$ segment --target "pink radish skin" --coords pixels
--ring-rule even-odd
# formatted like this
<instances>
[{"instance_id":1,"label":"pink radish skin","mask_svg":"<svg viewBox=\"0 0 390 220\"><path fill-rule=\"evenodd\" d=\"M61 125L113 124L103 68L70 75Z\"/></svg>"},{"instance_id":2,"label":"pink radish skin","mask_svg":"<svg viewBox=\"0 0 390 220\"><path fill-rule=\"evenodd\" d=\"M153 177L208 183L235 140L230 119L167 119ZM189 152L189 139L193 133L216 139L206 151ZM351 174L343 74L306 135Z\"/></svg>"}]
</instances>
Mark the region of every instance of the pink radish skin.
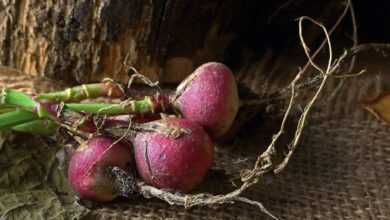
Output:
<instances>
[{"instance_id":1,"label":"pink radish skin","mask_svg":"<svg viewBox=\"0 0 390 220\"><path fill-rule=\"evenodd\" d=\"M69 181L74 191L78 194L80 198L101 202L105 202L113 200L117 196L115 191L113 178L109 175L108 176L104 169L108 166L116 166L126 171L129 170L129 166L133 161L131 149L127 143L121 142L118 143L109 148L114 142L112 137L99 136L91 139L82 144L74 153L69 163L68 174Z\"/></svg>"},{"instance_id":2,"label":"pink radish skin","mask_svg":"<svg viewBox=\"0 0 390 220\"><path fill-rule=\"evenodd\" d=\"M134 146L136 164L138 172L145 182L158 188L171 189L183 192L188 192L198 185L202 180L213 163L213 143L201 126L186 119L172 118L165 118L157 122L164 123L169 126L175 126L186 129L191 133L183 134L179 138L170 137L157 132L144 132L137 134L133 142Z\"/></svg>"},{"instance_id":3,"label":"pink radish skin","mask_svg":"<svg viewBox=\"0 0 390 220\"><path fill-rule=\"evenodd\" d=\"M203 126L213 139L218 139L221 137L228 131L232 124L238 111L239 101L236 82L233 75L229 68L221 63L211 62L202 65L195 70L188 78L179 85L176 92L176 97L173 98L174 104L180 111L184 117Z\"/></svg>"}]
</instances>

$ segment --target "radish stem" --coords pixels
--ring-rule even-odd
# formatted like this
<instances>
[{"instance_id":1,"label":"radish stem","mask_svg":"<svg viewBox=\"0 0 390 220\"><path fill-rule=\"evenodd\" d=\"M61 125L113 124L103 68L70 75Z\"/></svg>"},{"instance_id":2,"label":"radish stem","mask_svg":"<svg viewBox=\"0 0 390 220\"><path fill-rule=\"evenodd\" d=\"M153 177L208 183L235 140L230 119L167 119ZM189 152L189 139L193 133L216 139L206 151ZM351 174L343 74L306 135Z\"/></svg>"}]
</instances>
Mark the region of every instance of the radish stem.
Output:
<instances>
[{"instance_id":1,"label":"radish stem","mask_svg":"<svg viewBox=\"0 0 390 220\"><path fill-rule=\"evenodd\" d=\"M65 104L64 108L69 110L88 113L95 114L107 115L128 114L152 114L157 112L164 111L167 104L165 99L160 99L157 95L157 97L146 96L141 100L128 100L118 104L106 103L71 103Z\"/></svg>"},{"instance_id":2,"label":"radish stem","mask_svg":"<svg viewBox=\"0 0 390 220\"><path fill-rule=\"evenodd\" d=\"M18 110L14 111L1 114L0 115L0 128L5 128L23 123L37 119L38 119L37 115L31 112L24 110Z\"/></svg>"},{"instance_id":3,"label":"radish stem","mask_svg":"<svg viewBox=\"0 0 390 220\"><path fill-rule=\"evenodd\" d=\"M124 96L124 91L120 85L111 81L107 81L102 83L89 84L85 84L78 86L72 87L62 91L59 91L39 94L36 98L36 100L43 101L41 100L56 102L77 102L85 99L101 97L120 98Z\"/></svg>"},{"instance_id":4,"label":"radish stem","mask_svg":"<svg viewBox=\"0 0 390 220\"><path fill-rule=\"evenodd\" d=\"M0 106L16 106L24 108L27 110L31 110L36 106L36 102L29 96L22 92L19 92L15 90L3 88L1 91L0 96Z\"/></svg>"}]
</instances>

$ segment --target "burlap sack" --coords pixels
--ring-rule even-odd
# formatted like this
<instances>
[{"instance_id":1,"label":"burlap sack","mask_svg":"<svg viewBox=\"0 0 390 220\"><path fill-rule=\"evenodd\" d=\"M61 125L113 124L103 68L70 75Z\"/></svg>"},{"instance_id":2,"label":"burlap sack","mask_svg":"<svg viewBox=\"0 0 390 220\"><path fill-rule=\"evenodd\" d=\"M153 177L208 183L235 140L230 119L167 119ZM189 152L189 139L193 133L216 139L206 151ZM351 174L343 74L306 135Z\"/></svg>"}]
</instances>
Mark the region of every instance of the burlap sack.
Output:
<instances>
[{"instance_id":1,"label":"burlap sack","mask_svg":"<svg viewBox=\"0 0 390 220\"><path fill-rule=\"evenodd\" d=\"M364 112L359 106L359 101L368 94L378 93L387 88L386 81L386 75L370 72L362 77L347 80L343 88L333 97L329 97L340 81L332 79L329 83L320 102L315 106L304 132L304 136L298 149L287 169L277 176L267 176L243 196L262 202L272 213L282 219L390 219L390 148L388 143L390 131L390 127ZM214 207L197 207L186 210L181 207L171 206L164 202L154 199L137 198L132 200L117 202L113 204L101 205L89 211L85 211L81 219L265 219L269 219L255 207L239 203ZM236 184L240 184L239 177L240 170L244 168L251 168L257 153L263 151L274 130L278 125L278 120L273 117L269 117L264 113L259 120L254 120L248 128L239 135L231 146L222 146L218 148L216 165L200 190L216 193L226 193L234 188ZM66 219L71 215L59 215L53 216L48 212L42 215L42 219ZM12 215L3 211L0 206L1 213L5 219L12 219ZM59 200L65 204L69 201L62 201L59 195ZM298 107L294 114L300 113ZM20 209L27 208L21 205Z\"/></svg>"}]
</instances>

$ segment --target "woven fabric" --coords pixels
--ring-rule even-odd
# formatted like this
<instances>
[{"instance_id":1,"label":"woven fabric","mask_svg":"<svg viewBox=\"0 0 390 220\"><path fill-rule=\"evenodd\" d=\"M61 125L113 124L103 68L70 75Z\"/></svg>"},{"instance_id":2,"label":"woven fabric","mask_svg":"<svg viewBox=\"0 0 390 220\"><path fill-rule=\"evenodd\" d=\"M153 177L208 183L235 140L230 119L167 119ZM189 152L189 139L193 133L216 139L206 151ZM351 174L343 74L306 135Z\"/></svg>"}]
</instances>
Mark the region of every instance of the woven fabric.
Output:
<instances>
[{"instance_id":1,"label":"woven fabric","mask_svg":"<svg viewBox=\"0 0 390 220\"><path fill-rule=\"evenodd\" d=\"M329 118L316 118L306 130L304 140L287 169L278 176L273 178L270 183L256 186L246 194L249 198L260 201L270 210L282 219L388 219L390 215L390 180L389 176L390 168L390 147L388 143L390 130L388 126L378 122L370 120L357 122L350 118L329 120ZM107 207L94 211L103 219L111 219L116 216L122 219L267 219L257 208L241 204L226 205L216 208L207 208L203 207L184 210L180 207L171 206L156 200L146 200L142 199L126 204L122 204L113 209ZM241 160L229 152L220 152L218 164L233 172L245 167L250 167L252 160ZM221 191L228 191L233 187L221 179L215 179L213 183L221 187ZM254 145L244 147L258 147Z\"/></svg>"},{"instance_id":2,"label":"woven fabric","mask_svg":"<svg viewBox=\"0 0 390 220\"><path fill-rule=\"evenodd\" d=\"M390 127L365 113L357 104L359 99L369 91L380 92L384 85L377 80L369 81L365 78L350 81L334 99L317 104L306 128L300 146L285 170L277 176L267 176L258 184L244 194L248 198L262 202L270 211L282 219L390 219L390 147L388 143L390 131ZM154 199L136 198L132 200L118 202L98 207L88 214L85 219L216 219L269 219L255 207L240 203L223 205L216 207L197 207L186 210L181 207L171 206L164 202ZM273 131L265 126L270 124L278 126L277 122L265 119L259 123L257 129L249 129L243 137L237 139L232 146L221 146L217 149L216 164L200 190L216 193L226 193L233 189L235 185L240 183L238 178L241 170L252 166L257 154L262 151ZM330 82L324 94L329 94L335 88L335 82Z\"/></svg>"},{"instance_id":3,"label":"woven fabric","mask_svg":"<svg viewBox=\"0 0 390 220\"><path fill-rule=\"evenodd\" d=\"M257 185L244 194L248 198L262 202L270 211L282 219L390 219L390 146L386 140L390 140L390 127L371 116L359 106L359 101L368 95L379 94L386 86L386 75L375 74L346 81L345 86L332 98L328 97L338 85L339 80L330 80L320 100L314 108L298 149L285 170L277 176L271 177L266 177ZM147 200L141 199L127 204L123 203L110 207L95 210L92 216L104 219L243 219L270 219L256 208L245 204L235 204L216 207L198 207L186 210L180 207L170 206L158 200ZM273 120L263 116L263 121L258 123L258 128L242 132L247 134L235 141L232 146L219 146L215 169L222 174L213 176L207 179L203 190L216 193L226 193L233 189L235 184L239 184L238 176L242 169L252 168L257 154L262 151L279 125L278 120ZM286 144L288 140L281 140L281 145ZM290 133L294 128L289 128Z\"/></svg>"}]
</instances>

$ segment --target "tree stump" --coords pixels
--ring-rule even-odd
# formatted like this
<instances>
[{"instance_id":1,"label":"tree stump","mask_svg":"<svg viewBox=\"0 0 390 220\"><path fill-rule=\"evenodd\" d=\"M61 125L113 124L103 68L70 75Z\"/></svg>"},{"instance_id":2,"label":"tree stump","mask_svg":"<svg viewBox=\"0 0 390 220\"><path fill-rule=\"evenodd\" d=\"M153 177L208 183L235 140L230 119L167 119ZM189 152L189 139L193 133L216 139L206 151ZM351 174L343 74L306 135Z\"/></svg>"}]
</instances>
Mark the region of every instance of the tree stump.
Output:
<instances>
[{"instance_id":1,"label":"tree stump","mask_svg":"<svg viewBox=\"0 0 390 220\"><path fill-rule=\"evenodd\" d=\"M339 3L312 3L308 0L288 1L283 0L267 1L201 0L197 1L175 0L88 0L71 1L5 0L0 2L0 61L2 65L14 67L29 74L40 75L74 84L101 80L105 77L110 77L120 81L126 81L129 66L133 66L141 73L151 78L166 83L176 83L180 81L202 63L209 61L222 61L238 72L249 72L259 80L259 74L266 71L263 66L272 66L280 62L275 60L275 52L297 45L295 18L305 13L305 7L312 14L321 11L325 18L333 16L334 7L327 7L324 11L324 4L342 8Z\"/></svg>"},{"instance_id":2,"label":"tree stump","mask_svg":"<svg viewBox=\"0 0 390 220\"><path fill-rule=\"evenodd\" d=\"M0 3L1 24L0 29L0 56L2 64L15 67L30 74L43 74L49 77L74 82L96 81L108 76L120 80L125 80L128 66L133 66L152 79L170 82L176 82L182 79L199 64L208 60L218 60L220 54L224 52L228 43L232 39L226 27L233 17L232 10L238 5L232 1L225 3L216 0L208 1L160 0L110 0L94 1L90 0L68 1L11 0Z\"/></svg>"}]
</instances>

